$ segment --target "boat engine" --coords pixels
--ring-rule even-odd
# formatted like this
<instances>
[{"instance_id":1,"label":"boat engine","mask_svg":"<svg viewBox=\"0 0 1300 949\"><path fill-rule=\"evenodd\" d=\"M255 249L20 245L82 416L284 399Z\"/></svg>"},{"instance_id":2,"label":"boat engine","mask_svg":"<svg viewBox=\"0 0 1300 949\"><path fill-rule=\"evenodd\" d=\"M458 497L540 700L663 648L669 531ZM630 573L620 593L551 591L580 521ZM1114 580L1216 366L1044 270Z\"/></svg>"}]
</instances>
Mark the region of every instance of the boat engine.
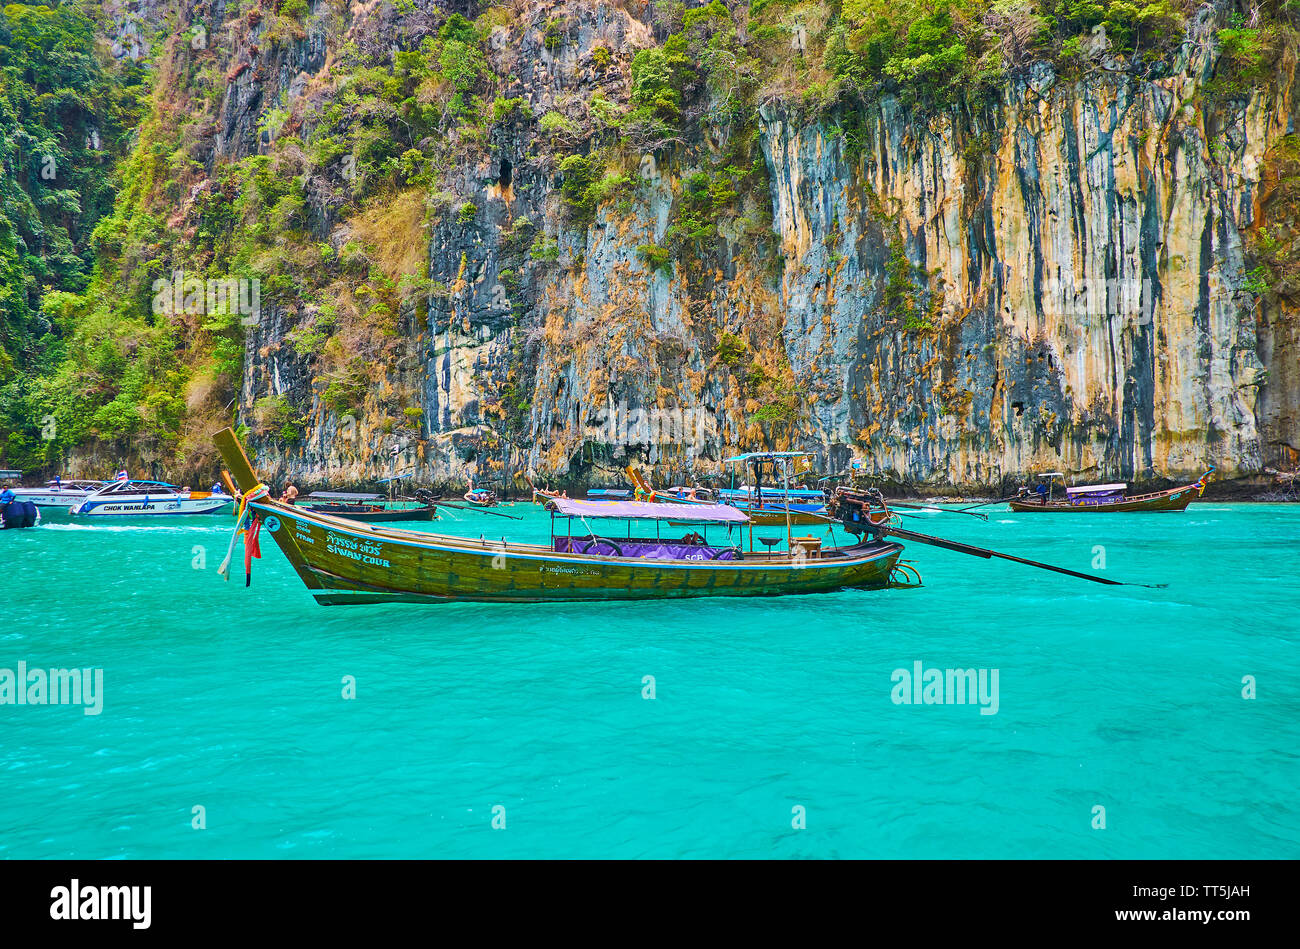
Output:
<instances>
[{"instance_id":1,"label":"boat engine","mask_svg":"<svg viewBox=\"0 0 1300 949\"><path fill-rule=\"evenodd\" d=\"M839 487L826 504L827 513L841 522L846 530L857 535L866 535L877 541L882 539L890 518L890 512L880 491L874 488L863 490Z\"/></svg>"},{"instance_id":2,"label":"boat engine","mask_svg":"<svg viewBox=\"0 0 1300 949\"><path fill-rule=\"evenodd\" d=\"M34 502L26 500L15 500L0 506L0 528L7 529L25 528L39 525L40 520L38 508Z\"/></svg>"}]
</instances>

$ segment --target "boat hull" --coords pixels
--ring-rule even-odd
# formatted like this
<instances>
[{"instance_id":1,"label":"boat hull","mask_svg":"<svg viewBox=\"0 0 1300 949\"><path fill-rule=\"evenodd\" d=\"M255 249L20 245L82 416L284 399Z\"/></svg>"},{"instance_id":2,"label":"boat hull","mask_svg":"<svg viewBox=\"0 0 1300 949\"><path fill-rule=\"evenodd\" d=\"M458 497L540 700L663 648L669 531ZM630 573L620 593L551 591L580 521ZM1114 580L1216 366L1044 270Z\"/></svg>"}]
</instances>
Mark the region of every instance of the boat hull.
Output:
<instances>
[{"instance_id":1,"label":"boat hull","mask_svg":"<svg viewBox=\"0 0 1300 949\"><path fill-rule=\"evenodd\" d=\"M841 549L835 555L796 561L758 556L738 561L671 561L558 553L544 546L515 544L393 530L375 530L271 502L256 502L251 506L263 519L263 539L269 535L279 545L319 603L330 605L349 603L478 601L487 602L567 602L587 600L670 599L709 596L762 596L819 593L850 587L877 588L889 586L891 572L903 549L898 543L882 542Z\"/></svg>"},{"instance_id":2,"label":"boat hull","mask_svg":"<svg viewBox=\"0 0 1300 949\"><path fill-rule=\"evenodd\" d=\"M1052 502L1042 503L1035 501L1013 500L1009 502L1010 510L1015 512L1034 513L1052 512L1061 513L1103 512L1122 513L1170 511L1182 511L1202 494L1203 488L1193 485L1189 485L1163 492L1102 502L1091 503L1081 500L1077 502Z\"/></svg>"},{"instance_id":3,"label":"boat hull","mask_svg":"<svg viewBox=\"0 0 1300 949\"><path fill-rule=\"evenodd\" d=\"M14 493L19 499L31 501L39 507L64 511L81 503L93 493L89 491L50 491L39 489L15 489Z\"/></svg>"},{"instance_id":4,"label":"boat hull","mask_svg":"<svg viewBox=\"0 0 1300 949\"><path fill-rule=\"evenodd\" d=\"M208 497L203 499L179 499L173 498L147 499L99 499L84 502L71 508L70 513L80 516L139 516L200 515L217 513L232 503L232 499Z\"/></svg>"},{"instance_id":5,"label":"boat hull","mask_svg":"<svg viewBox=\"0 0 1300 949\"><path fill-rule=\"evenodd\" d=\"M435 508L429 507L372 511L317 511L311 508L301 508L316 513L322 513L352 521L363 523L388 523L393 522L430 521L435 520Z\"/></svg>"}]
</instances>

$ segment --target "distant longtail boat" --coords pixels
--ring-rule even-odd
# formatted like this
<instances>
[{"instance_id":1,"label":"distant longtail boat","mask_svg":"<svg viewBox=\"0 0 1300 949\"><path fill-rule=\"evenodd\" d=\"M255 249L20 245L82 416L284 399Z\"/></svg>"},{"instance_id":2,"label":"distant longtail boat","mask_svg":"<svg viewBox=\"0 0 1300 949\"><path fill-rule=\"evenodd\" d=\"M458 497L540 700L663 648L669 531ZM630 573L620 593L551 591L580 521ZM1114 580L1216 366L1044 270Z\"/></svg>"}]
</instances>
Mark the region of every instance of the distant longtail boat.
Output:
<instances>
[{"instance_id":1,"label":"distant longtail boat","mask_svg":"<svg viewBox=\"0 0 1300 949\"><path fill-rule=\"evenodd\" d=\"M1058 478L1064 481L1064 473L1052 472L1044 475L1048 480L1040 484L1037 492L1022 487L1021 496L1008 502L1011 510L1017 512L1112 512L1116 513L1135 512L1182 511L1193 501L1202 496L1210 474L1215 470L1212 466L1196 482L1163 491L1132 495L1127 493L1128 485L1124 483L1066 487L1063 499L1054 497L1054 481Z\"/></svg>"}]
</instances>

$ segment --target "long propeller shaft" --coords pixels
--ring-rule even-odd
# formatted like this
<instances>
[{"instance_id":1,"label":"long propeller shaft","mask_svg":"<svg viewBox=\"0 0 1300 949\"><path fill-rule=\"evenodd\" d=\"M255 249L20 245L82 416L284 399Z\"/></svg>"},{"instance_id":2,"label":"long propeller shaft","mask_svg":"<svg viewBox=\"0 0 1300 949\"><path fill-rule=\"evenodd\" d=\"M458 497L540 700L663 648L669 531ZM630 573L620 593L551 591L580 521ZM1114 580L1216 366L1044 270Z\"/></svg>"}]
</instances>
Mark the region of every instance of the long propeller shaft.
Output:
<instances>
[{"instance_id":1,"label":"long propeller shaft","mask_svg":"<svg viewBox=\"0 0 1300 949\"><path fill-rule=\"evenodd\" d=\"M920 505L887 499L886 504L890 509L899 507L930 512L960 514L976 517L982 520L987 520L987 515L964 508L957 509L951 508L942 508L931 505Z\"/></svg>"},{"instance_id":2,"label":"long propeller shaft","mask_svg":"<svg viewBox=\"0 0 1300 949\"><path fill-rule=\"evenodd\" d=\"M463 505L441 501L435 501L436 506L440 508L449 508L469 511L516 520L523 520L522 517L489 510L480 507L468 505Z\"/></svg>"},{"instance_id":3,"label":"long propeller shaft","mask_svg":"<svg viewBox=\"0 0 1300 949\"><path fill-rule=\"evenodd\" d=\"M1107 585L1121 585L1140 586L1150 588L1164 588L1165 584L1143 584L1115 580L1077 571L992 550L898 528L888 527L886 533L900 538L934 546L985 559L998 558Z\"/></svg>"}]
</instances>

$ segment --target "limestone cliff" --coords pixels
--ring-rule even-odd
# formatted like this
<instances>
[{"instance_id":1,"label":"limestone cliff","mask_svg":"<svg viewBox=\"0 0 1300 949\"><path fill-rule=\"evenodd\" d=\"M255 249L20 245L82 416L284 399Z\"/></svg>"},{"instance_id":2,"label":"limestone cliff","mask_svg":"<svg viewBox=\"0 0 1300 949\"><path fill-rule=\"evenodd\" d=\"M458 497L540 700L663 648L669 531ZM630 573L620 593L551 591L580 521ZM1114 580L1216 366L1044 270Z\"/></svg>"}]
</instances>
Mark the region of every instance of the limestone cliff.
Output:
<instances>
[{"instance_id":1,"label":"limestone cliff","mask_svg":"<svg viewBox=\"0 0 1300 949\"><path fill-rule=\"evenodd\" d=\"M813 104L761 76L747 87L746 54L764 37L744 5L692 17L637 2L531 0L489 10L471 3L318 2L290 22L287 2L182 4L181 29L205 21L220 49L173 54L219 68L219 95L207 95L198 176L175 221L193 225L224 167L263 154L276 177L297 182L302 208L284 227L306 236L275 260L320 275L315 302L272 287L246 336L237 410L267 477L346 483L401 474L438 485L529 474L553 485L612 480L627 461L647 465L660 482L713 474L730 453L767 447L814 450L824 471L843 470L853 458L882 479L935 489L993 487L1021 471L1055 469L1140 482L1193 477L1212 464L1228 479L1294 464L1300 433L1296 314L1283 279L1260 285L1261 221L1294 224L1285 186L1295 109L1295 54L1284 49L1271 75L1225 92L1220 41L1230 6L1206 6L1189 18L1161 64L1109 55L1104 43L1063 73L1046 61L1020 61L978 94L922 103L887 84L871 95ZM422 49L443 64L442 76L396 94L390 126L399 130L410 110L436 101L444 113L434 132L393 149L385 169L430 160L438 173L394 178L391 200L417 203L419 214L396 217L360 199L347 154L309 155L326 130L338 137L384 106L349 97L349 89L410 73L403 52ZM676 29L708 78L680 97L682 119L675 133L626 133L637 114L632 61ZM483 65L448 66L449 13L475 18ZM369 254L346 281L358 245Z\"/></svg>"}]
</instances>

